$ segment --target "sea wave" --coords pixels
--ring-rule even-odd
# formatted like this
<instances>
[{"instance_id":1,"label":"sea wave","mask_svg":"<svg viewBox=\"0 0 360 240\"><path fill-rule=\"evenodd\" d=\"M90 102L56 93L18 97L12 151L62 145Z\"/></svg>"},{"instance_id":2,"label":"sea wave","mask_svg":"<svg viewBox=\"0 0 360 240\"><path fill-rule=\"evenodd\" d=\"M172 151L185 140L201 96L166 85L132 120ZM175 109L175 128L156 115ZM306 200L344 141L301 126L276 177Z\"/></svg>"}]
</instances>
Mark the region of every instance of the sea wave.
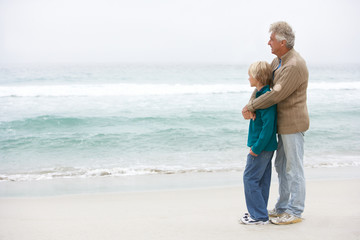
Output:
<instances>
[{"instance_id":1,"label":"sea wave","mask_svg":"<svg viewBox=\"0 0 360 240\"><path fill-rule=\"evenodd\" d=\"M196 84L185 85L181 84L128 84L124 83L122 84L107 84L85 85L52 85L36 86L32 85L26 86L4 86L0 87L0 97L39 97L43 96L52 97L81 96L122 96L157 95L167 95L190 94L214 94L219 93L244 92L251 92L252 90L248 85L240 84L212 84L208 85Z\"/></svg>"},{"instance_id":2,"label":"sea wave","mask_svg":"<svg viewBox=\"0 0 360 240\"><path fill-rule=\"evenodd\" d=\"M32 85L0 86L0 97L57 97L80 96L91 96L95 97L102 96L132 96L155 95L168 95L191 94L213 94L230 93L251 92L254 90L247 84L138 84L122 83L120 84L92 84L58 85ZM309 82L309 90L318 89L325 90L360 90L360 82L340 82L336 83L318 82L313 83Z\"/></svg>"},{"instance_id":3,"label":"sea wave","mask_svg":"<svg viewBox=\"0 0 360 240\"><path fill-rule=\"evenodd\" d=\"M308 89L311 90L360 90L360 82L355 82L351 81L349 82L330 82L332 83L326 82L309 82L309 84Z\"/></svg>"},{"instance_id":4,"label":"sea wave","mask_svg":"<svg viewBox=\"0 0 360 240\"><path fill-rule=\"evenodd\" d=\"M38 170L40 171L32 171L16 173L0 174L0 182L13 182L36 181L58 179L94 178L113 177L138 176L144 175L173 174L200 173L238 172L243 172L245 167L246 166L233 166L210 166L206 167L202 166L200 167L192 166L194 167L174 166L144 166L123 168L119 167L111 168L86 168L64 167L60 167ZM349 162L319 163L306 163L305 168L334 168L341 167L360 167L360 162L356 161L347 161Z\"/></svg>"},{"instance_id":5,"label":"sea wave","mask_svg":"<svg viewBox=\"0 0 360 240\"><path fill-rule=\"evenodd\" d=\"M132 176L143 175L166 174L200 173L223 172L241 171L244 169L240 167L210 167L206 168L190 167L186 168L177 166L166 166L154 167L140 166L142 167L124 168L84 168L64 167L60 167L48 169L44 169L39 171L33 171L17 173L4 174L0 174L0 182L9 181L21 182L22 181L31 181L48 180L62 178L83 178L106 177L111 177Z\"/></svg>"}]
</instances>

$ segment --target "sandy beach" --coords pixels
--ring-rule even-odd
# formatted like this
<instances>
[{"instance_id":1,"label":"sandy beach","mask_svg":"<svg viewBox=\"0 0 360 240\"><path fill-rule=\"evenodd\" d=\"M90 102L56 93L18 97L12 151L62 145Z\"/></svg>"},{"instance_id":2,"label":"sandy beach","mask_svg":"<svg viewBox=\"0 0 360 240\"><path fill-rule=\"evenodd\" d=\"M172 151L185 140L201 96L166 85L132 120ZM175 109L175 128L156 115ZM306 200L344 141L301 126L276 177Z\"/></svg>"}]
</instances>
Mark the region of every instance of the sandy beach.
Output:
<instances>
[{"instance_id":1,"label":"sandy beach","mask_svg":"<svg viewBox=\"0 0 360 240\"><path fill-rule=\"evenodd\" d=\"M16 198L4 197L0 198L0 240L12 240L87 239L134 239L138 240L145 239L229 239L343 239L360 239L360 208L359 204L360 194L360 181L359 168L342 168L332 169L311 169L307 182L307 192L306 209L303 215L303 222L293 225L279 226L271 224L262 226L248 226L239 224L238 219L246 210L242 185L206 188L108 193L70 195L43 197L20 197ZM273 181L270 198L269 207L273 207L277 197L277 182ZM347 177L347 172L352 173Z\"/></svg>"}]
</instances>

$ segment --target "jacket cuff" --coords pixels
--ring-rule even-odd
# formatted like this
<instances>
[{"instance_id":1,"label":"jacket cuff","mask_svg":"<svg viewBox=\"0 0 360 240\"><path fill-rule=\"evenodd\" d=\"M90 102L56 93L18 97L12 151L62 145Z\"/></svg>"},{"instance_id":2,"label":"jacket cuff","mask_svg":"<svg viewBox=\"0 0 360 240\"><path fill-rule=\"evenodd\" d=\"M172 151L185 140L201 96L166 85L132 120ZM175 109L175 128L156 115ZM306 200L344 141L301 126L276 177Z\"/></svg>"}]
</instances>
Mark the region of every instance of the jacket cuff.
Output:
<instances>
[{"instance_id":1,"label":"jacket cuff","mask_svg":"<svg viewBox=\"0 0 360 240\"><path fill-rule=\"evenodd\" d=\"M255 149L254 150L254 146L251 147L252 152L258 155L263 151L259 151L255 145Z\"/></svg>"},{"instance_id":2,"label":"jacket cuff","mask_svg":"<svg viewBox=\"0 0 360 240\"><path fill-rule=\"evenodd\" d=\"M253 106L253 100L249 101L249 103L247 105L247 109L251 112L255 112L255 110Z\"/></svg>"}]
</instances>

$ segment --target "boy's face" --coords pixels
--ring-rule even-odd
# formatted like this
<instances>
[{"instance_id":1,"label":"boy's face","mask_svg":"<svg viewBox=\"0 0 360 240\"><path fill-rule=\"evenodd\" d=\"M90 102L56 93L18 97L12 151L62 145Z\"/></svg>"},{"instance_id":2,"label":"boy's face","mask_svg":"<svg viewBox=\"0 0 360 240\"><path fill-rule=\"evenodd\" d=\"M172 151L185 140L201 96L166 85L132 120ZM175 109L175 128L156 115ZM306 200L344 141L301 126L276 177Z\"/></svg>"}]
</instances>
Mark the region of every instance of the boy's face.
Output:
<instances>
[{"instance_id":1,"label":"boy's face","mask_svg":"<svg viewBox=\"0 0 360 240\"><path fill-rule=\"evenodd\" d=\"M249 74L249 78L250 86L252 87L256 87L257 86L257 82L258 82L256 79L251 76L251 74Z\"/></svg>"}]
</instances>

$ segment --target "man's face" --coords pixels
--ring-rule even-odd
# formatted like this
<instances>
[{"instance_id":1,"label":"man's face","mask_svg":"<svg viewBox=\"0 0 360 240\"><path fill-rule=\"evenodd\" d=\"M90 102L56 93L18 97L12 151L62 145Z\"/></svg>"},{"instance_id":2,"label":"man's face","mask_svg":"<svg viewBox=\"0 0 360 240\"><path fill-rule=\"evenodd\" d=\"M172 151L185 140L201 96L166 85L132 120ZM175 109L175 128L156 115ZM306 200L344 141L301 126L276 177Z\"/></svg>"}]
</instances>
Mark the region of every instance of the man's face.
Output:
<instances>
[{"instance_id":1,"label":"man's face","mask_svg":"<svg viewBox=\"0 0 360 240\"><path fill-rule=\"evenodd\" d=\"M282 57L277 54L280 54L280 50L282 47L282 43L277 40L274 33L272 33L270 37L270 39L268 43L268 45L270 45L272 53L275 55L277 55L278 57Z\"/></svg>"}]
</instances>

